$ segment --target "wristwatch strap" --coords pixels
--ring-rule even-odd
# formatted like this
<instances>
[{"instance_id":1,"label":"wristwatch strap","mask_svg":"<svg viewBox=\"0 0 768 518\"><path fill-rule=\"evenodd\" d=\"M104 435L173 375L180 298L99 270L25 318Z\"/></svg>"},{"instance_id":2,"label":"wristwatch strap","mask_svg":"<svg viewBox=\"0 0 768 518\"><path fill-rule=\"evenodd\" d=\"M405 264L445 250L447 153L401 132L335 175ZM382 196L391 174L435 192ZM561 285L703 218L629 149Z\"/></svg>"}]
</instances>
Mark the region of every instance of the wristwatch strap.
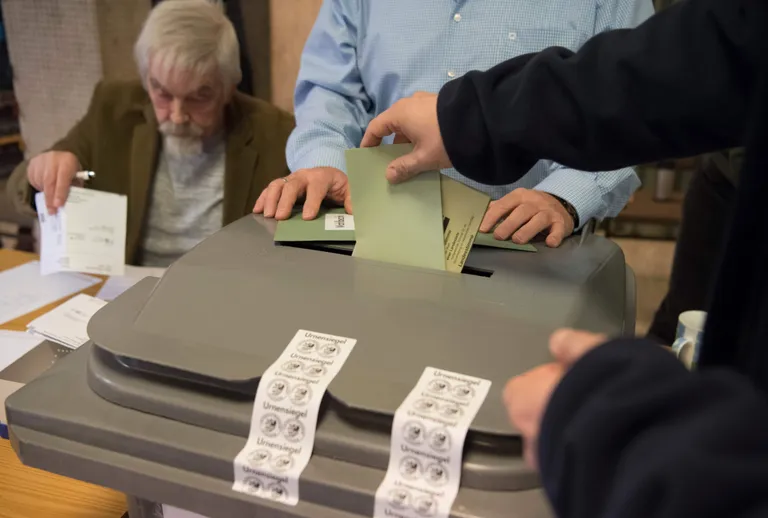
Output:
<instances>
[{"instance_id":1,"label":"wristwatch strap","mask_svg":"<svg viewBox=\"0 0 768 518\"><path fill-rule=\"evenodd\" d=\"M574 225L574 230L579 228L579 222L580 224L578 212L572 204L566 200L558 196L554 195L550 193L550 195L554 197L565 209L571 217L573 221Z\"/></svg>"}]
</instances>

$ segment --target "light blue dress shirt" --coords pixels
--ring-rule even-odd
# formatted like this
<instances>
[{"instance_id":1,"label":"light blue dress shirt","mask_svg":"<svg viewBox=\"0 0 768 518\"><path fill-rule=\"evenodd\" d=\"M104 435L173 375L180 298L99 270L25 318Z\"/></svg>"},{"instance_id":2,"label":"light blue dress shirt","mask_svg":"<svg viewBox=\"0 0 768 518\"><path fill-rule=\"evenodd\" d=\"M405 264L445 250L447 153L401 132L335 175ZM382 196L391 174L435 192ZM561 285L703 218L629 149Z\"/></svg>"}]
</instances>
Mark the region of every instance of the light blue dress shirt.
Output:
<instances>
[{"instance_id":1,"label":"light blue dress shirt","mask_svg":"<svg viewBox=\"0 0 768 518\"><path fill-rule=\"evenodd\" d=\"M445 83L470 71L487 69L507 59L553 46L560 46L575 50L593 35L608 30L636 26L653 14L652 0L325 0L305 46L295 93L295 111L297 126L289 138L286 153L290 170L324 166L345 170L344 150L358 146L369 121L397 101L418 91L438 92ZM544 191L568 200L577 209L581 224L592 218L600 219L617 215L641 182L631 168L601 174L573 170L551 161L540 161L518 182L503 186L488 186L472 181L451 168L444 173L497 199L520 187Z\"/></svg>"}]
</instances>

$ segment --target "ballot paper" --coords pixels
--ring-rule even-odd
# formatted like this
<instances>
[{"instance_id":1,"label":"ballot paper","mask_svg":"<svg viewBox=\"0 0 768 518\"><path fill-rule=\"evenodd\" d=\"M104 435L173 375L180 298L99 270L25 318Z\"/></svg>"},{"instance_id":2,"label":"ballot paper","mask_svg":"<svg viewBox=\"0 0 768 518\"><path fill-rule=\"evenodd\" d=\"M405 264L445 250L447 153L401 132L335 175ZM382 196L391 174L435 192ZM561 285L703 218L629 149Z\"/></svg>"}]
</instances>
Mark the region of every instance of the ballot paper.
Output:
<instances>
[{"instance_id":1,"label":"ballot paper","mask_svg":"<svg viewBox=\"0 0 768 518\"><path fill-rule=\"evenodd\" d=\"M35 199L40 225L41 247L41 274L46 275L57 272L79 272L109 275L123 275L127 217L127 196L76 187L72 187L65 205L54 216L47 212L43 193L37 193Z\"/></svg>"},{"instance_id":2,"label":"ballot paper","mask_svg":"<svg viewBox=\"0 0 768 518\"><path fill-rule=\"evenodd\" d=\"M110 276L96 295L97 298L106 301L111 301L137 283L145 277L162 277L166 270L165 268L141 267L126 265L123 276Z\"/></svg>"},{"instance_id":3,"label":"ballot paper","mask_svg":"<svg viewBox=\"0 0 768 518\"><path fill-rule=\"evenodd\" d=\"M490 201L490 196L475 190L445 175L441 175L441 186L445 257L445 266L447 271L457 273L461 272L471 249L477 233Z\"/></svg>"},{"instance_id":4,"label":"ballot paper","mask_svg":"<svg viewBox=\"0 0 768 518\"><path fill-rule=\"evenodd\" d=\"M87 325L91 317L108 302L83 294L79 294L51 311L32 321L27 327L29 331L46 339L70 348L75 349L86 343L89 339L87 332Z\"/></svg>"},{"instance_id":5,"label":"ballot paper","mask_svg":"<svg viewBox=\"0 0 768 518\"><path fill-rule=\"evenodd\" d=\"M413 147L409 144L397 144L346 150L346 161L350 192L354 214L356 244L353 252L353 256L367 259L445 271L445 260L440 175L438 171L425 172L405 182L395 185L390 184L385 177L387 166L393 160L411 151Z\"/></svg>"},{"instance_id":6,"label":"ballot paper","mask_svg":"<svg viewBox=\"0 0 768 518\"><path fill-rule=\"evenodd\" d=\"M23 332L4 330L0 330L0 371L6 368L42 342L43 338Z\"/></svg>"},{"instance_id":7,"label":"ballot paper","mask_svg":"<svg viewBox=\"0 0 768 518\"><path fill-rule=\"evenodd\" d=\"M507 249L512 250L530 252L537 252L536 247L530 244L517 244L508 239L506 240L499 240L494 237L492 232L486 233L478 232L475 238L474 246L478 246Z\"/></svg>"},{"instance_id":8,"label":"ballot paper","mask_svg":"<svg viewBox=\"0 0 768 518\"><path fill-rule=\"evenodd\" d=\"M88 275L73 273L61 273L45 276L41 275L39 262L34 261L0 272L0 325L68 296L83 290L99 282L99 279Z\"/></svg>"},{"instance_id":9,"label":"ballot paper","mask_svg":"<svg viewBox=\"0 0 768 518\"><path fill-rule=\"evenodd\" d=\"M311 220L304 220L301 210L294 211L290 218L277 222L274 237L275 242L336 242L355 241L354 222L353 216L345 213L344 208L321 208L317 217Z\"/></svg>"}]
</instances>

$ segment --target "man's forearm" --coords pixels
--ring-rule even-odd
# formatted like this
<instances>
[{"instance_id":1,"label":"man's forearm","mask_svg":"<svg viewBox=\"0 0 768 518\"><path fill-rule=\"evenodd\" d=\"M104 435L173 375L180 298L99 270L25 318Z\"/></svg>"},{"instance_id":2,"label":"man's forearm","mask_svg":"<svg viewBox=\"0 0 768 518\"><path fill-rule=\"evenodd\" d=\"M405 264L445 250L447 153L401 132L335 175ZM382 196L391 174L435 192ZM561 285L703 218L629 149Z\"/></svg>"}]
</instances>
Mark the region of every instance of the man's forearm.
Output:
<instances>
[{"instance_id":1,"label":"man's forearm","mask_svg":"<svg viewBox=\"0 0 768 518\"><path fill-rule=\"evenodd\" d=\"M739 146L743 135L745 115L755 79L752 70L758 59L755 41L763 36L768 5L760 0L690 0L661 12L634 30L612 31L595 36L576 53L558 47L509 60L485 72L472 72L443 86L438 99L438 118L443 139L453 165L467 177L487 184L507 184L519 178L539 159L548 159L585 171L606 171L671 156L689 156L713 149Z\"/></svg>"}]
</instances>

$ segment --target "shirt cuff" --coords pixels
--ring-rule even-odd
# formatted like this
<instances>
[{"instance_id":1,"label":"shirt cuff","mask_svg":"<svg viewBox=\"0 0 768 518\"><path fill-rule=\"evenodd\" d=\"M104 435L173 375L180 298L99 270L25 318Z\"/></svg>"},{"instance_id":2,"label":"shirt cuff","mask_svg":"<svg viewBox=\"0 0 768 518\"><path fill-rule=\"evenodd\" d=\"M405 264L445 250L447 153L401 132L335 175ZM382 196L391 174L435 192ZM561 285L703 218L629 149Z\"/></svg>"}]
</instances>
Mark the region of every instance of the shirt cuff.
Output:
<instances>
[{"instance_id":1,"label":"shirt cuff","mask_svg":"<svg viewBox=\"0 0 768 518\"><path fill-rule=\"evenodd\" d=\"M578 230L591 219L603 219L605 211L605 206L601 190L596 181L595 174L566 168L562 168L552 172L533 189L554 195L567 201L576 209L579 217L579 227L573 229Z\"/></svg>"},{"instance_id":2,"label":"shirt cuff","mask_svg":"<svg viewBox=\"0 0 768 518\"><path fill-rule=\"evenodd\" d=\"M333 148L316 148L304 154L297 158L288 158L290 171L295 172L301 169L320 167L332 167L340 170L346 173L346 168L345 149Z\"/></svg>"}]
</instances>

